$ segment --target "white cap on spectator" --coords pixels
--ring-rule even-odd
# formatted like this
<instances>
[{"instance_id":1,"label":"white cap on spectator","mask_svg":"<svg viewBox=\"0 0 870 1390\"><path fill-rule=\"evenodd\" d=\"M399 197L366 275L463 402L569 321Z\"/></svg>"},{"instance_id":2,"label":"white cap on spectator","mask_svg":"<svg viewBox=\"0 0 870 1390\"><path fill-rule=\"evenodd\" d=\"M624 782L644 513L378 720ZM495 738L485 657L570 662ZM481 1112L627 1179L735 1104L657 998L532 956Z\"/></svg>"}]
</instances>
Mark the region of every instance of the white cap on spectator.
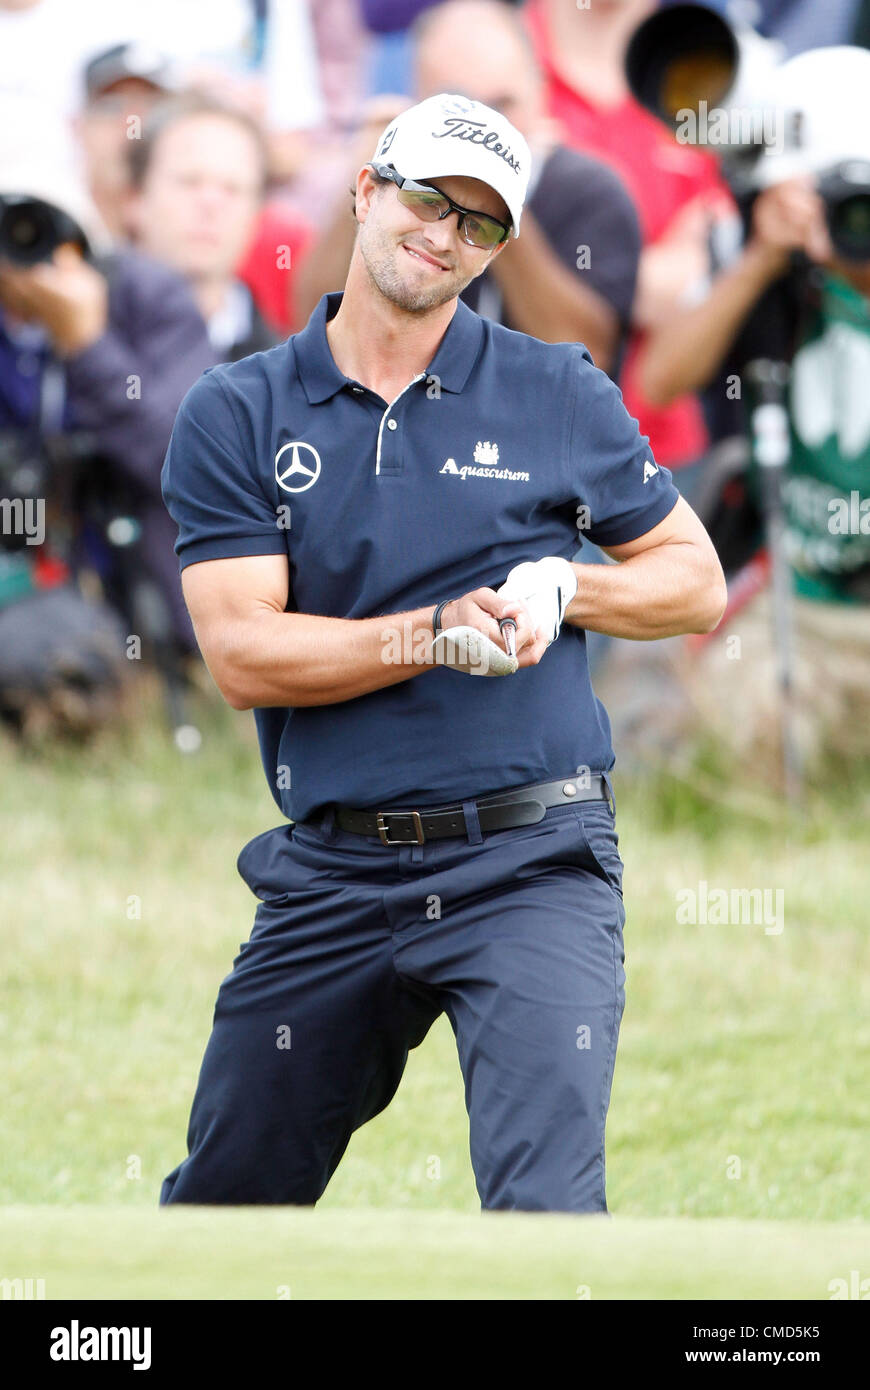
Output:
<instances>
[{"instance_id":1,"label":"white cap on spectator","mask_svg":"<svg viewBox=\"0 0 870 1390\"><path fill-rule=\"evenodd\" d=\"M175 90L179 85L178 79L168 56L160 50L138 41L119 44L99 52L87 65L84 72L84 80L88 97L92 98L108 90L117 83L133 78L147 83L161 91Z\"/></svg>"},{"instance_id":2,"label":"white cap on spectator","mask_svg":"<svg viewBox=\"0 0 870 1390\"><path fill-rule=\"evenodd\" d=\"M766 187L795 176L822 172L838 163L853 159L870 160L870 122L867 114L870 89L870 51L859 47L842 45L805 51L786 61L773 74L773 93L776 112L783 126L784 146L780 149L772 147L762 153L752 180L757 186ZM791 138L796 126L799 140L796 145Z\"/></svg>"},{"instance_id":3,"label":"white cap on spectator","mask_svg":"<svg viewBox=\"0 0 870 1390\"><path fill-rule=\"evenodd\" d=\"M524 136L498 112L482 103L457 95L439 94L405 110L386 127L377 144L371 163L390 165L400 176L418 181L451 176L473 177L489 185L502 197L510 212L514 237L519 235L520 219L531 170L531 154Z\"/></svg>"}]
</instances>

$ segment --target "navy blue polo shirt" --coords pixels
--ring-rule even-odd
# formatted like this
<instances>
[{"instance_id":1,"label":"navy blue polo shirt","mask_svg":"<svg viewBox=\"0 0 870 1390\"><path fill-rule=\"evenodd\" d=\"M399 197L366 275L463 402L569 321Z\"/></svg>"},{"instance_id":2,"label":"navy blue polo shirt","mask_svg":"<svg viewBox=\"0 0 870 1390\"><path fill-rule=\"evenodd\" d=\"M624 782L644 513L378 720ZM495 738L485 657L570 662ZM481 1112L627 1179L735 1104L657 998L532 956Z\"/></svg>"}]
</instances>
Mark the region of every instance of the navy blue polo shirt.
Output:
<instances>
[{"instance_id":1,"label":"navy blue polo shirt","mask_svg":"<svg viewBox=\"0 0 870 1390\"><path fill-rule=\"evenodd\" d=\"M163 497L178 527L179 565L227 557L286 553L291 577L288 610L351 620L412 610L486 586L497 589L515 564L553 554L569 559L578 548L578 507L584 534L603 547L634 540L666 518L679 498L668 470L655 465L648 441L622 403L622 394L580 343L551 345L485 320L460 301L431 364L391 403L343 375L332 357L324 327L340 305L341 294L324 295L305 328L274 349L207 370L183 399L162 471ZM254 710L263 762L273 797L288 818L302 821L332 803L363 807L435 805L568 774L581 765L600 771L613 766L609 721L589 682L584 632L566 622L538 665L501 678L475 677L435 665L406 681L346 701L320 706Z\"/></svg>"}]
</instances>

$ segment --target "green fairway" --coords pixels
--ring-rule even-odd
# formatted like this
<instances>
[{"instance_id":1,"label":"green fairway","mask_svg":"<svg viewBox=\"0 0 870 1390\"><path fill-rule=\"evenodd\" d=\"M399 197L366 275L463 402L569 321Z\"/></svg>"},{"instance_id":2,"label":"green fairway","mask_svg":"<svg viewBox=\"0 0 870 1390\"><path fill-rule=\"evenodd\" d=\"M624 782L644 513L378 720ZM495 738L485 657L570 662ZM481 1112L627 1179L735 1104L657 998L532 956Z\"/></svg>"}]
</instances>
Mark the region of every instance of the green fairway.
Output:
<instances>
[{"instance_id":1,"label":"green fairway","mask_svg":"<svg viewBox=\"0 0 870 1390\"><path fill-rule=\"evenodd\" d=\"M478 1299L831 1299L837 1280L870 1266L867 1228L845 1224L613 1219L545 1214L420 1212L270 1209L165 1209L158 1212L113 1208L11 1207L0 1215L4 1273L43 1278L45 1299L85 1298L160 1299Z\"/></svg>"},{"instance_id":2,"label":"green fairway","mask_svg":"<svg viewBox=\"0 0 870 1390\"><path fill-rule=\"evenodd\" d=\"M486 1290L572 1297L577 1284L592 1283L596 1296L653 1294L659 1276L670 1294L755 1296L779 1279L790 1296L825 1297L826 1281L859 1266L854 1252L870 1215L867 1169L870 954L866 779L810 791L798 815L785 816L772 801L719 784L725 804L677 783L617 785L620 848L625 860L627 1000L608 1123L608 1201L615 1220L591 1227L549 1217L482 1225L468 1153L467 1120L453 1034L443 1017L413 1054L393 1105L356 1134L316 1213L221 1214L220 1223L156 1209L161 1180L183 1158L188 1114L218 986L251 928L255 901L234 867L243 844L281 819L263 779L251 717L203 700L204 746L191 758L176 754L145 685L132 723L86 747L26 753L0 737L0 917L3 927L0 1033L4 1046L0 1204L13 1208L4 1224L25 1274L55 1270L56 1292L105 1289L115 1276L169 1297L202 1278L270 1298L280 1282L307 1293L380 1291L413 1274L412 1293L450 1292L448 1274L466 1296ZM704 882L712 888L783 891L782 929L678 921L678 896ZM264 1230L276 1234L254 1273L246 1255ZM516 1261L501 1254L502 1231L518 1241ZM178 1233L177 1263L167 1254L169 1229Z\"/></svg>"}]
</instances>

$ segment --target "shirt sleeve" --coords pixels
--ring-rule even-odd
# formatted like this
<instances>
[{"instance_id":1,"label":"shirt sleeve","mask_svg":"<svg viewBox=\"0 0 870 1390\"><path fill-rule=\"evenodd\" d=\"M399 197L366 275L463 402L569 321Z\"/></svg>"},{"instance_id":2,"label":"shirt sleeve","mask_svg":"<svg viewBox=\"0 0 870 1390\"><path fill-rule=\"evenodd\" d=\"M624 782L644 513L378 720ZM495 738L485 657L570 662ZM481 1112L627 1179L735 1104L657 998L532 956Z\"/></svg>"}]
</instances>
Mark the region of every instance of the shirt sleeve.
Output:
<instances>
[{"instance_id":1,"label":"shirt sleeve","mask_svg":"<svg viewBox=\"0 0 870 1390\"><path fill-rule=\"evenodd\" d=\"M161 473L162 497L179 530L175 546L181 569L192 563L213 559L287 553L287 536L278 507L270 500L256 474L252 445L246 447L236 418L217 371L209 369L188 392L179 409Z\"/></svg>"},{"instance_id":2,"label":"shirt sleeve","mask_svg":"<svg viewBox=\"0 0 870 1390\"><path fill-rule=\"evenodd\" d=\"M622 399L622 392L604 372L594 366L588 350L579 344L573 351L574 372L573 415L570 434L569 455L578 506L585 506L586 513L577 512L580 533L602 547L627 543L647 533L670 513L680 497L669 470L656 462L647 436L640 433L638 421L630 415Z\"/></svg>"},{"instance_id":3,"label":"shirt sleeve","mask_svg":"<svg viewBox=\"0 0 870 1390\"><path fill-rule=\"evenodd\" d=\"M573 151L559 148L546 165L541 181L540 195L531 204L552 247L564 265L576 273L579 257L588 253L588 266L579 271L581 281L602 295L615 311L624 330L629 325L635 292L641 246L640 226L633 201L618 176L598 160L585 159Z\"/></svg>"},{"instance_id":4,"label":"shirt sleeve","mask_svg":"<svg viewBox=\"0 0 870 1390\"><path fill-rule=\"evenodd\" d=\"M216 359L205 325L186 283L174 272L131 251L123 251L100 263L108 285L108 326L100 339L66 361L67 399L75 426L92 434L100 453L105 455L117 473L136 483L154 504L159 505L161 464L183 394ZM139 383L138 392L123 389L124 384Z\"/></svg>"}]
</instances>

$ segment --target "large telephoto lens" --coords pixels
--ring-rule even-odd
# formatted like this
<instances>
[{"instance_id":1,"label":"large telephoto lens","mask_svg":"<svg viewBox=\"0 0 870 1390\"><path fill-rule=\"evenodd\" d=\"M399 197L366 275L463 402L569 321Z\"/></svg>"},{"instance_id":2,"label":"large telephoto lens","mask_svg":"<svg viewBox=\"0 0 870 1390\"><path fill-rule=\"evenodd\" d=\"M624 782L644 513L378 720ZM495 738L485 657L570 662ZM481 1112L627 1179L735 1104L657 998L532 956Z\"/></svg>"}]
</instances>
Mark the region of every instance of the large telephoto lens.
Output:
<instances>
[{"instance_id":1,"label":"large telephoto lens","mask_svg":"<svg viewBox=\"0 0 870 1390\"><path fill-rule=\"evenodd\" d=\"M58 246L67 240L83 245L83 236L80 230L64 212L49 203L34 198L17 195L2 195L0 199L0 256L18 264L28 266L49 260Z\"/></svg>"},{"instance_id":2,"label":"large telephoto lens","mask_svg":"<svg viewBox=\"0 0 870 1390\"><path fill-rule=\"evenodd\" d=\"M0 218L0 254L12 261L27 265L47 259L54 248L52 244L52 223L47 207L35 200L22 200L5 201Z\"/></svg>"},{"instance_id":3,"label":"large telephoto lens","mask_svg":"<svg viewBox=\"0 0 870 1390\"><path fill-rule=\"evenodd\" d=\"M853 262L870 262L870 162L854 160L841 163L820 179L819 190L824 202L829 233L835 249L843 259Z\"/></svg>"}]
</instances>

